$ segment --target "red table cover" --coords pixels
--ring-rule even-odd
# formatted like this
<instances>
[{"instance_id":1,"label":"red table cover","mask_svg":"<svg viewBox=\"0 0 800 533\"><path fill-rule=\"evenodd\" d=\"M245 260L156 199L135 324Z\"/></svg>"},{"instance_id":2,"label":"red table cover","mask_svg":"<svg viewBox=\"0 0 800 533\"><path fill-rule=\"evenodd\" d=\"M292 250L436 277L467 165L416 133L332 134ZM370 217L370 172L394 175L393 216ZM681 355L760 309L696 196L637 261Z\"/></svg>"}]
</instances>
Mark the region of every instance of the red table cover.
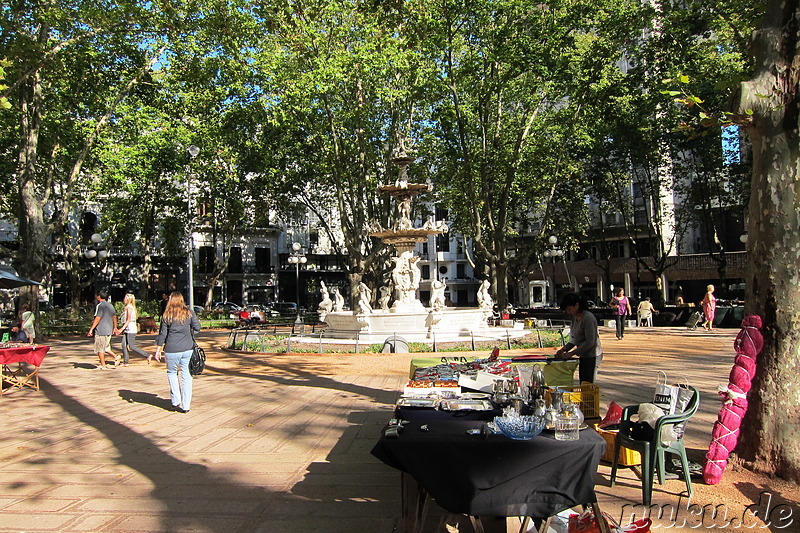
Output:
<instances>
[{"instance_id":1,"label":"red table cover","mask_svg":"<svg viewBox=\"0 0 800 533\"><path fill-rule=\"evenodd\" d=\"M0 364L5 365L21 362L29 363L37 367L40 366L45 356L49 350L49 346L39 345L28 346L9 348L0 348Z\"/></svg>"}]
</instances>

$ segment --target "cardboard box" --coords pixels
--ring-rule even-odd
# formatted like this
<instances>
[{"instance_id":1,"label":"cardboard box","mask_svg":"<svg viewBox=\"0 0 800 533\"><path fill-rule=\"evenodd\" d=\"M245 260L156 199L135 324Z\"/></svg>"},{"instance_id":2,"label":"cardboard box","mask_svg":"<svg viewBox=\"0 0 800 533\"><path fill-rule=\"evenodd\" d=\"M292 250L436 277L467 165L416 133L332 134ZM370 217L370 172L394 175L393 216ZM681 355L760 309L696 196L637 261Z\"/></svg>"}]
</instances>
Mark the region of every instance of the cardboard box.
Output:
<instances>
[{"instance_id":1,"label":"cardboard box","mask_svg":"<svg viewBox=\"0 0 800 533\"><path fill-rule=\"evenodd\" d=\"M597 424L593 425L595 431L606 441L607 447L601 459L612 464L616 438L618 432L616 430L610 431L599 428ZM640 452L623 447L620 447L618 463L621 466L632 466L641 464L641 457Z\"/></svg>"}]
</instances>

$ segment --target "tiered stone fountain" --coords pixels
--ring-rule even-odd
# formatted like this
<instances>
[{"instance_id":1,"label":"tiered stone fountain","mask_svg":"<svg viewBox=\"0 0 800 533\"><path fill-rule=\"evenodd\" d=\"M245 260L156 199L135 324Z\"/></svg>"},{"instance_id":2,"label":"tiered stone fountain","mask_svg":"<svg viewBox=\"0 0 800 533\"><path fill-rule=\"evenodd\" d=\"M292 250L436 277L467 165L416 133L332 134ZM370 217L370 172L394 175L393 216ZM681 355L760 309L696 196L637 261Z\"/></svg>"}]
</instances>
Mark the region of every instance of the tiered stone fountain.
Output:
<instances>
[{"instance_id":1,"label":"tiered stone fountain","mask_svg":"<svg viewBox=\"0 0 800 533\"><path fill-rule=\"evenodd\" d=\"M411 341L429 339L435 336L441 339L475 334L483 336L490 332L486 320L492 313L492 299L480 298L481 308L448 308L444 306L445 282L437 280L431 280L432 293L431 307L425 308L417 295L421 276L415 249L418 243L426 241L429 237L449 231L445 223L428 221L421 227L415 227L410 217L412 199L430 189L428 185L408 182L407 167L414 159L401 151L391 161L399 167L398 178L394 184L380 187L379 191L394 197L399 215L392 229L379 229L369 234L396 248L396 255L391 259L394 263L391 286L381 287L377 308L373 308L372 291L362 283L360 287L359 303L352 312L336 311L324 313L324 320L329 324L324 337L341 338L358 338L369 342L382 341L393 335L401 336ZM388 307L393 295L394 303Z\"/></svg>"}]
</instances>

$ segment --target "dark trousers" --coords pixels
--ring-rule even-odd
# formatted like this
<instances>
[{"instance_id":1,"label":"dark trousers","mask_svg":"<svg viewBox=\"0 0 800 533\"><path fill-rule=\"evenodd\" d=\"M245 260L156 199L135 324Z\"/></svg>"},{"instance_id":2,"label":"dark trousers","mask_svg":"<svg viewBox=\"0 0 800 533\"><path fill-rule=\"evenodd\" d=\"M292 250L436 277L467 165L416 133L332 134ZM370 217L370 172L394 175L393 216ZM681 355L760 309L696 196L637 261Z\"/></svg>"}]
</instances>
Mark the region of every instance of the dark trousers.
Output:
<instances>
[{"instance_id":1,"label":"dark trousers","mask_svg":"<svg viewBox=\"0 0 800 533\"><path fill-rule=\"evenodd\" d=\"M579 357L579 382L581 383L585 382L594 383L599 364L602 359L602 355L597 357Z\"/></svg>"},{"instance_id":2,"label":"dark trousers","mask_svg":"<svg viewBox=\"0 0 800 533\"><path fill-rule=\"evenodd\" d=\"M625 319L628 317L625 315L615 315L616 325L616 334L617 338L622 338L624 335Z\"/></svg>"}]
</instances>

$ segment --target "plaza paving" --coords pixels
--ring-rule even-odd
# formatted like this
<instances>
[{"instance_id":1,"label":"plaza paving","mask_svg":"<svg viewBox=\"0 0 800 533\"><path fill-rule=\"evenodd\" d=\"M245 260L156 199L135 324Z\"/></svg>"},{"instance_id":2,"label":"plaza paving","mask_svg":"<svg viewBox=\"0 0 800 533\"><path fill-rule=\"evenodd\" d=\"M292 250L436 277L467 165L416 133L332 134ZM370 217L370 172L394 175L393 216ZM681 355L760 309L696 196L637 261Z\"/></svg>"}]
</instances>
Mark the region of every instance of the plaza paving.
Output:
<instances>
[{"instance_id":1,"label":"plaza paving","mask_svg":"<svg viewBox=\"0 0 800 533\"><path fill-rule=\"evenodd\" d=\"M0 531L48 532L87 531L130 532L390 532L400 530L399 473L376 460L369 453L389 415L407 376L411 355L272 355L231 353L219 348L227 338L226 331L203 331L198 339L209 355L207 373L197 378L191 413L170 412L164 366L137 360L128 367L104 371L96 369L89 338L70 338L54 341L41 369L42 391L12 390L0 399ZM665 370L671 379L684 378L702 390L701 411L691 422L686 436L692 460L701 461L719 407L716 386L726 382L733 356L732 342L737 330L720 330L710 333L664 328L632 330L619 342L611 331L601 327L606 356L598 382L602 390L601 405L613 400L623 405L650 400L657 370ZM733 514L756 502L758 493L771 490L800 519L794 485L764 485L761 478L747 486L733 473L714 488L697 483L695 503L725 503ZM640 502L640 483L630 470L623 470L617 487L608 486L609 466L601 464L596 487L603 508L618 517L625 505ZM654 504L677 505L684 483L678 479L654 490ZM471 531L466 521L433 507L425 531L443 530L442 522L460 523L460 531ZM150 350L154 335L139 335L139 345ZM504 531L506 526L495 523L490 527ZM736 530L717 526L716 531Z\"/></svg>"}]
</instances>

